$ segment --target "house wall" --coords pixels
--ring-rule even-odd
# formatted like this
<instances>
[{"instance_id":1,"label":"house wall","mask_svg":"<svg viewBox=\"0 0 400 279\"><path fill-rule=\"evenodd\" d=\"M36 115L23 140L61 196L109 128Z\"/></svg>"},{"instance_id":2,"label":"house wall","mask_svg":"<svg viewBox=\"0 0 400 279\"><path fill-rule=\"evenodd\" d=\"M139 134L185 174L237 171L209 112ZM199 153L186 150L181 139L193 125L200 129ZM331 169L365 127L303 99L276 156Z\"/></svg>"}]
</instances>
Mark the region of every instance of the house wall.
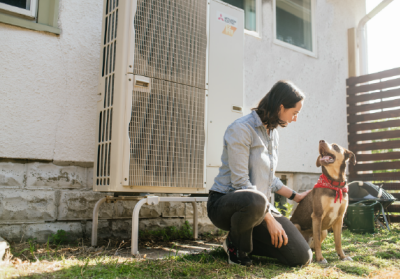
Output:
<instances>
[{"instance_id":1,"label":"house wall","mask_svg":"<svg viewBox=\"0 0 400 279\"><path fill-rule=\"evenodd\" d=\"M261 39L246 35L245 42L245 107L247 112L258 104L259 100L269 91L275 82L281 79L290 80L305 92L306 98L303 108L296 123L291 123L288 127L278 129L280 137L279 148L279 160L277 171L288 172L321 173L315 163L318 156L318 142L322 139L347 147L346 80L348 76L347 39L347 29L354 27L365 13L365 0L340 1L316 0L316 20L317 58L312 57L286 48L273 43L273 9L271 0L262 0L263 14L262 37Z\"/></svg>"},{"instance_id":2,"label":"house wall","mask_svg":"<svg viewBox=\"0 0 400 279\"><path fill-rule=\"evenodd\" d=\"M96 0L61 0L59 18L60 35L34 31L0 23L0 118L3 122L0 126L0 235L11 240L40 236L44 242L48 236L60 229L68 230L77 236L89 236L91 228L91 215L95 202L105 195L92 192L92 170L95 153L95 132L97 89L97 75L100 62L100 43L102 3ZM318 0L316 6L317 59L313 57L273 44L272 0L262 0L262 30L261 39L245 34L245 112L249 112L268 91L277 80L287 79L292 81L305 92L307 98L297 122L284 129L280 129L279 163L277 171L295 173L293 185L296 190L304 190L313 186L319 171L314 165L318 154L317 145L320 138L347 147L345 80L347 76L347 29L355 26L365 12L365 0ZM185 220L191 221L192 212L189 204L165 203L155 206L149 206L141 211L140 229L150 229L170 225L180 226ZM113 204L104 204L100 212L100 236L127 236L131 229L130 220L134 203L120 202ZM204 204L200 204L200 231L212 230Z\"/></svg>"}]
</instances>

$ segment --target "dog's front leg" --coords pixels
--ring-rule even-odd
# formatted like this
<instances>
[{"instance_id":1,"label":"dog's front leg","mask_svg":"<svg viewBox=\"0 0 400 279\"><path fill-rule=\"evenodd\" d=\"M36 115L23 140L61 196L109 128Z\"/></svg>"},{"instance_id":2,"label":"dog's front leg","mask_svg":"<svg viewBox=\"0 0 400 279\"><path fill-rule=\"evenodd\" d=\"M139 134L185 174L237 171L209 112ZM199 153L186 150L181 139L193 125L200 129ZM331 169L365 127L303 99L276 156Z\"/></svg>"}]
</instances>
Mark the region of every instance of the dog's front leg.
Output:
<instances>
[{"instance_id":1,"label":"dog's front leg","mask_svg":"<svg viewBox=\"0 0 400 279\"><path fill-rule=\"evenodd\" d=\"M314 246L316 258L317 263L323 264L327 264L326 258L325 260L322 255L321 244L321 230L322 220L322 216L317 216L314 211L312 215L313 236L314 242Z\"/></svg>"},{"instance_id":2,"label":"dog's front leg","mask_svg":"<svg viewBox=\"0 0 400 279\"><path fill-rule=\"evenodd\" d=\"M334 235L335 247L335 249L337 253L341 260L347 260L352 261L352 258L350 257L346 257L342 249L341 242L341 234L342 230L343 220L342 218L338 218L338 220L334 223L332 227Z\"/></svg>"}]
</instances>

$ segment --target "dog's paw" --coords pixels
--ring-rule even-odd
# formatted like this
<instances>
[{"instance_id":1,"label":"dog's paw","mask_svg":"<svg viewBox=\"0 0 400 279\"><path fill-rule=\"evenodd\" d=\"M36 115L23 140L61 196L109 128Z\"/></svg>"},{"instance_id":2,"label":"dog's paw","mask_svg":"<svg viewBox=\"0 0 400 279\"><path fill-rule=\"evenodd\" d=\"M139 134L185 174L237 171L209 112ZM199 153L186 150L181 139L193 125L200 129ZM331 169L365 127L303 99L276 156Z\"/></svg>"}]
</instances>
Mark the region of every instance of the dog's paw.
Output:
<instances>
[{"instance_id":1,"label":"dog's paw","mask_svg":"<svg viewBox=\"0 0 400 279\"><path fill-rule=\"evenodd\" d=\"M352 261L354 260L350 257L346 257L340 260L344 261Z\"/></svg>"},{"instance_id":2,"label":"dog's paw","mask_svg":"<svg viewBox=\"0 0 400 279\"><path fill-rule=\"evenodd\" d=\"M317 261L318 264L324 265L328 264L327 260L323 258L321 261Z\"/></svg>"}]
</instances>

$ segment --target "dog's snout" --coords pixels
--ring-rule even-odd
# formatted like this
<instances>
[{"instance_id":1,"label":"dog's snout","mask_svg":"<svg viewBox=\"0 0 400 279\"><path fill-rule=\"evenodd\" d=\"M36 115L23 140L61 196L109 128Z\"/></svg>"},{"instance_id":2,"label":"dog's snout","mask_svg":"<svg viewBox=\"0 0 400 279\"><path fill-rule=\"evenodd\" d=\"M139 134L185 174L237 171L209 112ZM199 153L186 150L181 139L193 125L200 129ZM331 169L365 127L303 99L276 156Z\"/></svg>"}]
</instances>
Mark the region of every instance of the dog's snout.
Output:
<instances>
[{"instance_id":1,"label":"dog's snout","mask_svg":"<svg viewBox=\"0 0 400 279\"><path fill-rule=\"evenodd\" d=\"M325 143L325 141L324 140L320 140L319 143Z\"/></svg>"}]
</instances>

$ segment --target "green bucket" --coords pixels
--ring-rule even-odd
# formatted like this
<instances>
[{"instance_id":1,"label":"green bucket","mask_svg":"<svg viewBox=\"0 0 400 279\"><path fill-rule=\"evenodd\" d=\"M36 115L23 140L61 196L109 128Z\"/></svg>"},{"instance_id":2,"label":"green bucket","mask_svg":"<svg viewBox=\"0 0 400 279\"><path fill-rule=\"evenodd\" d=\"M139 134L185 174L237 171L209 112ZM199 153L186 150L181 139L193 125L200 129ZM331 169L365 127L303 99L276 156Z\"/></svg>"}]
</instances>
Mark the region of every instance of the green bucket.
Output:
<instances>
[{"instance_id":1,"label":"green bucket","mask_svg":"<svg viewBox=\"0 0 400 279\"><path fill-rule=\"evenodd\" d=\"M375 205L379 204L379 202L372 200L364 200L366 201L361 201L348 205L347 213L344 219L344 223L348 226L349 230L355 233L374 233L375 224L374 219L374 209Z\"/></svg>"}]
</instances>

